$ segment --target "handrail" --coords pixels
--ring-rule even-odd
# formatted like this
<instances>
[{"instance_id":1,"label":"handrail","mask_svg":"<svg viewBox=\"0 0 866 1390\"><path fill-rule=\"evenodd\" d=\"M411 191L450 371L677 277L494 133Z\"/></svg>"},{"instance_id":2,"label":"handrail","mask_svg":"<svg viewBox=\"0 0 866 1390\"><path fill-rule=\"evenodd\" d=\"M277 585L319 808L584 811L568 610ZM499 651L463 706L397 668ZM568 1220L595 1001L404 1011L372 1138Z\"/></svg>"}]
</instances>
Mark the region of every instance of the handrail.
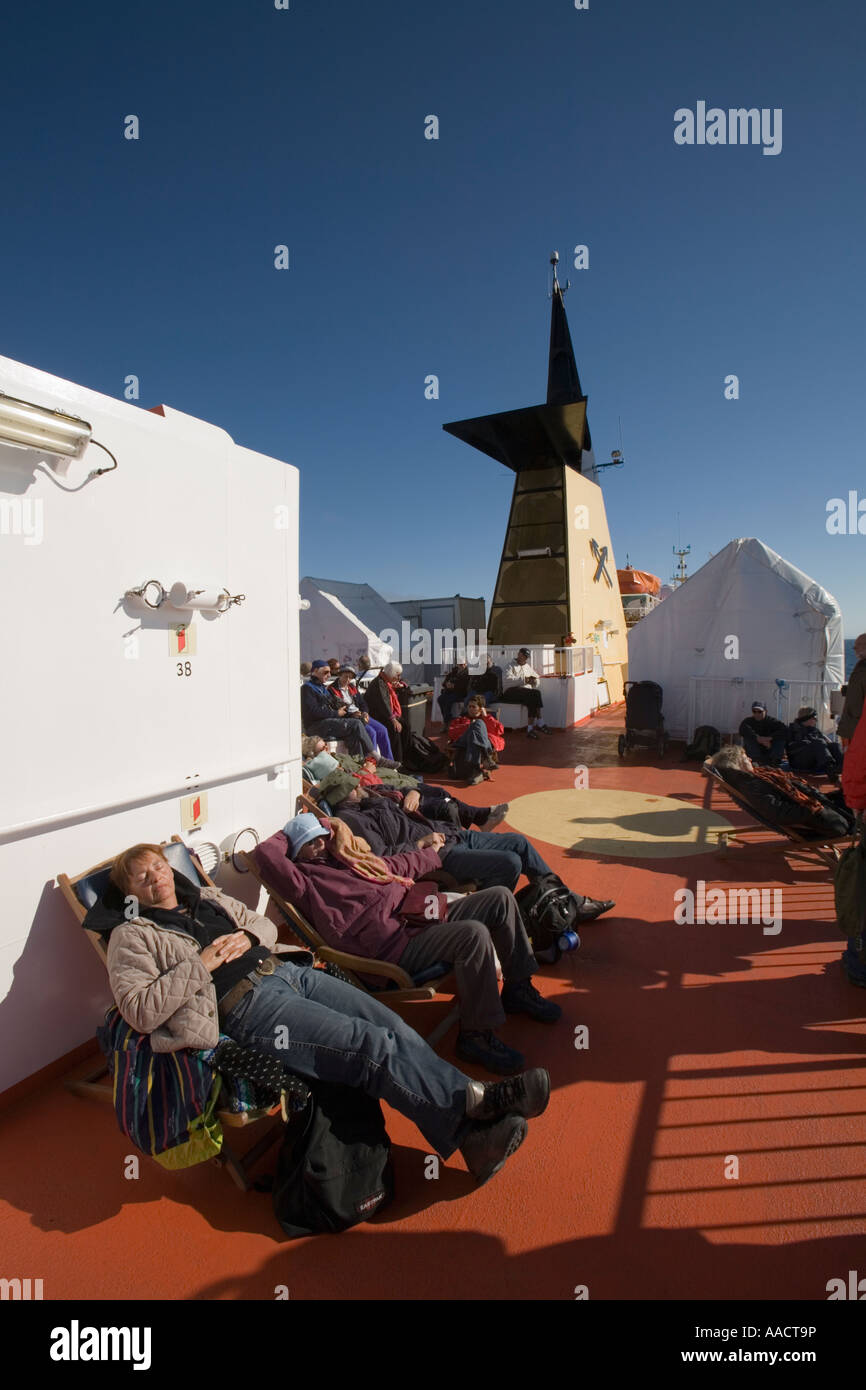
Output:
<instances>
[{"instance_id":1,"label":"handrail","mask_svg":"<svg viewBox=\"0 0 866 1390\"><path fill-rule=\"evenodd\" d=\"M266 772L274 772L299 759L299 754L292 757L281 757L257 763L251 766L239 765L211 775L197 776L192 785L189 779L119 798L59 812L10 825L0 827L0 842L33 832L80 820L98 817L112 812L179 795L192 795L198 790Z\"/></svg>"}]
</instances>

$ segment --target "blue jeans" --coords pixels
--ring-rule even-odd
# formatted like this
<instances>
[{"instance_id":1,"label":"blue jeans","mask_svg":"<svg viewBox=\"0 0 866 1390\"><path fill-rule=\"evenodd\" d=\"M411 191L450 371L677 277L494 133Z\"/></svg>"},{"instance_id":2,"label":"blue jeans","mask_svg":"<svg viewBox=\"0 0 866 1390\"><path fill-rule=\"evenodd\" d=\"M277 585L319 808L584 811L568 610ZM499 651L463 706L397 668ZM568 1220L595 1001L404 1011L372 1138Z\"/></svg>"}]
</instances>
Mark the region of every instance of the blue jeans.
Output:
<instances>
[{"instance_id":1,"label":"blue jeans","mask_svg":"<svg viewBox=\"0 0 866 1390\"><path fill-rule=\"evenodd\" d=\"M849 937L847 946L842 955L842 964L846 974L853 983L866 988L866 968L860 958L860 953L863 946L863 940L862 936Z\"/></svg>"},{"instance_id":2,"label":"blue jeans","mask_svg":"<svg viewBox=\"0 0 866 1390\"><path fill-rule=\"evenodd\" d=\"M469 726L455 741L455 766L459 776L469 777L477 773L480 768L483 755L493 752L486 725L481 718L472 721Z\"/></svg>"},{"instance_id":3,"label":"blue jeans","mask_svg":"<svg viewBox=\"0 0 866 1390\"><path fill-rule=\"evenodd\" d=\"M490 833L474 830L466 830L461 835L461 843L441 854L441 865L460 882L474 880L480 889L499 886L513 890L523 872L531 879L553 872L526 838L516 833Z\"/></svg>"},{"instance_id":4,"label":"blue jeans","mask_svg":"<svg viewBox=\"0 0 866 1390\"><path fill-rule=\"evenodd\" d=\"M436 1054L419 1035L395 1013L359 989L311 968L281 962L270 976L251 975L257 984L220 1023L221 1029L238 1042L270 1054L303 1077L354 1086L386 1102L415 1123L431 1147L446 1159L462 1143L470 1124L465 1115L468 1078Z\"/></svg>"}]
</instances>

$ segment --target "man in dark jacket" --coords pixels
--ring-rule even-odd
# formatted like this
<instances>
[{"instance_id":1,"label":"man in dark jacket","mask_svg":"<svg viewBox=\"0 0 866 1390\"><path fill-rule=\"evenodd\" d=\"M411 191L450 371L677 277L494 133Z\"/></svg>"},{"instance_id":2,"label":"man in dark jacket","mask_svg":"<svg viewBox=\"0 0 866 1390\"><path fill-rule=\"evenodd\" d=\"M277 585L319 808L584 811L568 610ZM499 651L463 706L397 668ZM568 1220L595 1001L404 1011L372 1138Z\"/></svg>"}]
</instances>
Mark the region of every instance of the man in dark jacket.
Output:
<instances>
[{"instance_id":1,"label":"man in dark jacket","mask_svg":"<svg viewBox=\"0 0 866 1390\"><path fill-rule=\"evenodd\" d=\"M465 700L470 686L470 680L467 662L463 661L457 663L446 673L438 699L440 709L446 730L451 719L451 714L454 704Z\"/></svg>"},{"instance_id":2,"label":"man in dark jacket","mask_svg":"<svg viewBox=\"0 0 866 1390\"><path fill-rule=\"evenodd\" d=\"M866 634L860 634L854 642L854 651L858 660L848 680L845 704L838 725L839 738L846 743L852 739L862 713L866 696Z\"/></svg>"},{"instance_id":3,"label":"man in dark jacket","mask_svg":"<svg viewBox=\"0 0 866 1390\"><path fill-rule=\"evenodd\" d=\"M403 799L400 793L390 792L385 795L370 795L347 772L332 772L319 785L318 792L354 833L368 842L374 853L383 857L411 851L419 846L439 848L441 866L459 882L474 881L480 889L501 886L513 891L522 873L531 881L553 872L523 835L464 830L447 821L428 819L417 813L407 814L395 798ZM577 920L581 922L593 920L615 905L612 901L597 901L582 897Z\"/></svg>"},{"instance_id":4,"label":"man in dark jacket","mask_svg":"<svg viewBox=\"0 0 866 1390\"><path fill-rule=\"evenodd\" d=\"M827 775L836 780L842 765L842 752L837 742L827 738L817 725L817 711L812 707L804 706L798 712L797 718L788 728L787 756L792 771Z\"/></svg>"},{"instance_id":5,"label":"man in dark jacket","mask_svg":"<svg viewBox=\"0 0 866 1390\"><path fill-rule=\"evenodd\" d=\"M779 767L784 757L787 738L787 727L780 721L767 715L767 706L761 702L757 701L752 704L752 716L742 721L739 729L748 757L756 763Z\"/></svg>"},{"instance_id":6,"label":"man in dark jacket","mask_svg":"<svg viewBox=\"0 0 866 1390\"><path fill-rule=\"evenodd\" d=\"M341 703L324 681L330 673L328 662L318 661L313 663L310 679L301 689L301 716L304 733L344 741L350 753L363 756L372 753L377 757L372 738L361 720L348 717L347 705Z\"/></svg>"},{"instance_id":7,"label":"man in dark jacket","mask_svg":"<svg viewBox=\"0 0 866 1390\"><path fill-rule=\"evenodd\" d=\"M402 761L404 750L404 721L400 697L408 696L409 688L401 679L402 667L398 662L389 662L382 669L381 673L366 687L365 696L370 714L382 724L387 731L394 757L398 762Z\"/></svg>"}]
</instances>

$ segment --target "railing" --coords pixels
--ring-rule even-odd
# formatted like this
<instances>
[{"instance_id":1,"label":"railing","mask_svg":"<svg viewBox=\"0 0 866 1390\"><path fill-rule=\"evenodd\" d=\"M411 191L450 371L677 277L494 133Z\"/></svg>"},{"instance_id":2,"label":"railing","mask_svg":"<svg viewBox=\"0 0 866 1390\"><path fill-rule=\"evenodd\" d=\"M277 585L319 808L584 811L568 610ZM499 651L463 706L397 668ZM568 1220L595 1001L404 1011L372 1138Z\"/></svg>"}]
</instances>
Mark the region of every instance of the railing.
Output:
<instances>
[{"instance_id":1,"label":"railing","mask_svg":"<svg viewBox=\"0 0 866 1390\"><path fill-rule=\"evenodd\" d=\"M274 759L236 764L224 770L217 770L188 779L169 781L155 781L149 788L136 788L127 794L93 803L42 815L25 821L0 826L0 843L28 834L45 831L82 820L98 818L153 802L188 795L223 784L259 776L263 773L279 775L281 771L287 772L293 762L298 762L298 753L289 756L281 755Z\"/></svg>"},{"instance_id":2,"label":"railing","mask_svg":"<svg viewBox=\"0 0 866 1390\"><path fill-rule=\"evenodd\" d=\"M696 727L706 724L717 728L722 735L737 735L741 721L750 715L753 702L757 700L767 705L768 714L789 725L796 718L797 710L802 706L815 707L819 725L825 732L832 733L836 727L830 715L829 686L823 681L784 680L770 677L753 680L690 677L689 682L688 741L692 741Z\"/></svg>"},{"instance_id":3,"label":"railing","mask_svg":"<svg viewBox=\"0 0 866 1390\"><path fill-rule=\"evenodd\" d=\"M529 664L543 677L578 676L593 672L596 668L596 648L592 646L578 646L574 645L559 647L549 644L525 648L529 651ZM519 646L498 646L488 645L484 652L484 657L490 656L494 665L500 667L503 673L516 660L518 651L524 648ZM467 659L466 654L456 649L444 649L442 655L441 674L445 673L459 660ZM482 674L484 669L483 662L475 661L470 667L471 674ZM598 673L602 674L599 664Z\"/></svg>"}]
</instances>

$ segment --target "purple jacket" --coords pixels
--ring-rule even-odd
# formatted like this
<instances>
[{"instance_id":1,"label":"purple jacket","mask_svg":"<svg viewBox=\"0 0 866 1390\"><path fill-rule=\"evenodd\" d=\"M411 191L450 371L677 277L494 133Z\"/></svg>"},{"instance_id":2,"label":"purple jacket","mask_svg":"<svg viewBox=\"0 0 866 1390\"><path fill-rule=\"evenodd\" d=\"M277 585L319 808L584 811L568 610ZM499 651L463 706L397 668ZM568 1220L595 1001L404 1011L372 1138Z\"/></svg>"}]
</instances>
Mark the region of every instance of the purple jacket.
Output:
<instances>
[{"instance_id":1,"label":"purple jacket","mask_svg":"<svg viewBox=\"0 0 866 1390\"><path fill-rule=\"evenodd\" d=\"M348 866L331 856L314 863L296 863L289 859L287 837L278 831L253 851L256 864L266 883L271 885L306 917L328 945L362 956L396 963L421 927L407 927L397 915L408 889L400 883L381 884L360 877ZM417 881L442 866L438 852L431 848L387 857L384 862L392 872Z\"/></svg>"}]
</instances>

